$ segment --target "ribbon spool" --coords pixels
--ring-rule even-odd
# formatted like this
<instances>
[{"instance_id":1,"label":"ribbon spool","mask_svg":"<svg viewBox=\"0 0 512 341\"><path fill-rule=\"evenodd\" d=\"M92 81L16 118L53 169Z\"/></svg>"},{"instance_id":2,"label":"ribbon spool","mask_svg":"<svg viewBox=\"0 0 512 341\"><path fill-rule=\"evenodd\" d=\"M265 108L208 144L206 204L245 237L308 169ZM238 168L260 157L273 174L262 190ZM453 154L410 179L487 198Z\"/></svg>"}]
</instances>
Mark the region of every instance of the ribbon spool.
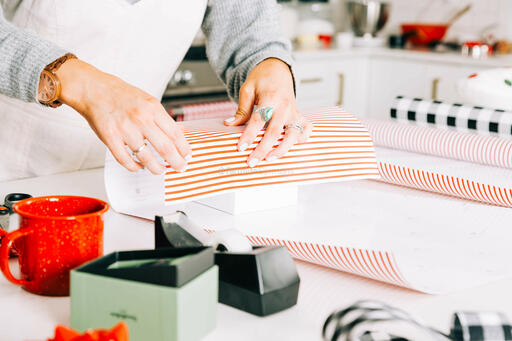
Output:
<instances>
[{"instance_id":1,"label":"ribbon spool","mask_svg":"<svg viewBox=\"0 0 512 341\"><path fill-rule=\"evenodd\" d=\"M359 301L345 309L331 314L325 322L322 331L322 335L325 341L414 341L405 337L392 335L382 331L368 329L371 325L380 322L402 322L419 329L430 335L432 340L475 341L507 341L512 340L512 329L504 314L495 312L456 312L453 316L450 336L421 323L406 312L380 302L372 301Z\"/></svg>"}]
</instances>

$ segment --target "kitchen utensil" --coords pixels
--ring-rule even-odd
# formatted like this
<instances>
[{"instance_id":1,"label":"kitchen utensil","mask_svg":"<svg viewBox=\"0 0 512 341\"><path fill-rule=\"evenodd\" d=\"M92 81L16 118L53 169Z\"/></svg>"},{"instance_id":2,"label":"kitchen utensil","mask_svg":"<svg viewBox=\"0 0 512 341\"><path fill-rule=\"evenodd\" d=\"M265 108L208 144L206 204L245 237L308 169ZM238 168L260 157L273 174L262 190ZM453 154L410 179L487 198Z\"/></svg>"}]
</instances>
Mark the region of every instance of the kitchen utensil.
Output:
<instances>
[{"instance_id":1,"label":"kitchen utensil","mask_svg":"<svg viewBox=\"0 0 512 341\"><path fill-rule=\"evenodd\" d=\"M377 34L385 25L388 20L391 6L389 3L375 0L366 0L356 1L347 1L347 7L352 29L357 37L363 37L367 39L375 38Z\"/></svg>"},{"instance_id":2,"label":"kitchen utensil","mask_svg":"<svg viewBox=\"0 0 512 341\"><path fill-rule=\"evenodd\" d=\"M401 25L402 34L410 34L409 40L416 45L427 45L437 41L441 41L444 37L448 29L459 19L471 9L472 5L470 3L452 16L447 22L443 24L433 23L406 23Z\"/></svg>"},{"instance_id":3,"label":"kitchen utensil","mask_svg":"<svg viewBox=\"0 0 512 341\"><path fill-rule=\"evenodd\" d=\"M455 13L447 22L447 26L450 27L459 19L465 14L472 8L472 4L468 4L460 10Z\"/></svg>"},{"instance_id":4,"label":"kitchen utensil","mask_svg":"<svg viewBox=\"0 0 512 341\"><path fill-rule=\"evenodd\" d=\"M110 208L107 203L97 199L77 196L48 196L26 199L14 204L13 208L20 218L19 229L4 235L0 249L0 268L8 280L33 293L52 296L64 296L69 294L69 271L85 262L100 256L103 250L103 220L102 215ZM24 279L18 279L14 277L9 268L9 252L15 243L19 256L19 266Z\"/></svg>"}]
</instances>

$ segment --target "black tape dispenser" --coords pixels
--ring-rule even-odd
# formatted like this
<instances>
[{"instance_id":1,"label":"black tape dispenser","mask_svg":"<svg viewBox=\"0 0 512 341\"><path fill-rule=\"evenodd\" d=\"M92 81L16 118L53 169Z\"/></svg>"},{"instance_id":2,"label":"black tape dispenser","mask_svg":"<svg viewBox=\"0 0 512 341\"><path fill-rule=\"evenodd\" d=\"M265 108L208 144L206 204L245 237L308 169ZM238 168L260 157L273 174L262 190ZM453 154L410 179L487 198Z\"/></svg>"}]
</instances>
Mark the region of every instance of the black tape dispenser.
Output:
<instances>
[{"instance_id":1,"label":"black tape dispenser","mask_svg":"<svg viewBox=\"0 0 512 341\"><path fill-rule=\"evenodd\" d=\"M208 233L193 223L184 212L179 211L164 217L155 216L155 248L176 247L194 247L206 245L215 247L215 264L219 266L219 302L259 316L266 316L290 308L297 303L300 280L293 260L285 247L281 246L264 246L252 247L244 236L236 230L231 230Z\"/></svg>"}]
</instances>

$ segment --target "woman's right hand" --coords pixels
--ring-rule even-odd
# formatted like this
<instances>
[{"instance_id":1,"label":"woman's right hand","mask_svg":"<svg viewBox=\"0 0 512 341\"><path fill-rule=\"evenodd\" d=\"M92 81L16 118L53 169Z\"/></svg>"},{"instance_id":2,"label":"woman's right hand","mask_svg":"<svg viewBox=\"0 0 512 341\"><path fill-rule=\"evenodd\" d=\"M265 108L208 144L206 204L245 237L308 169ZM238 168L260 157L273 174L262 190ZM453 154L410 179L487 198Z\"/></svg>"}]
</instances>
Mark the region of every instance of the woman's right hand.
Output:
<instances>
[{"instance_id":1,"label":"woman's right hand","mask_svg":"<svg viewBox=\"0 0 512 341\"><path fill-rule=\"evenodd\" d=\"M109 149L117 161L127 169L131 171L136 171L144 167L154 174L161 174L165 169L150 148L143 148L136 156L136 161L127 150L126 145L133 151L137 151L147 140L167 163L175 170L181 172L186 171L187 163L191 158L191 149L182 132L181 128L170 116L156 98L112 75L105 73L82 61L75 59L67 60L58 70L57 75L61 81L62 89L59 101L72 107L80 113L87 121L96 134Z\"/></svg>"}]
</instances>

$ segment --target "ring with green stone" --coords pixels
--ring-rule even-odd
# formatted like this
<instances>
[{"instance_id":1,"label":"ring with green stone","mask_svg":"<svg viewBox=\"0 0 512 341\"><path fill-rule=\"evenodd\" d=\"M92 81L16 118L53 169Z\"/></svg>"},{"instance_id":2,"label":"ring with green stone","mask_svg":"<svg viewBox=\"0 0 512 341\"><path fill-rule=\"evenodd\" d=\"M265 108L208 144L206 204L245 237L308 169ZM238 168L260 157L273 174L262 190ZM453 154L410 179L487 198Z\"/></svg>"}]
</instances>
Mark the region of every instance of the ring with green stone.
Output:
<instances>
[{"instance_id":1,"label":"ring with green stone","mask_svg":"<svg viewBox=\"0 0 512 341\"><path fill-rule=\"evenodd\" d=\"M274 109L271 107L255 107L254 112L256 112L260 115L261 119L265 122L268 122L271 118L274 112Z\"/></svg>"}]
</instances>

